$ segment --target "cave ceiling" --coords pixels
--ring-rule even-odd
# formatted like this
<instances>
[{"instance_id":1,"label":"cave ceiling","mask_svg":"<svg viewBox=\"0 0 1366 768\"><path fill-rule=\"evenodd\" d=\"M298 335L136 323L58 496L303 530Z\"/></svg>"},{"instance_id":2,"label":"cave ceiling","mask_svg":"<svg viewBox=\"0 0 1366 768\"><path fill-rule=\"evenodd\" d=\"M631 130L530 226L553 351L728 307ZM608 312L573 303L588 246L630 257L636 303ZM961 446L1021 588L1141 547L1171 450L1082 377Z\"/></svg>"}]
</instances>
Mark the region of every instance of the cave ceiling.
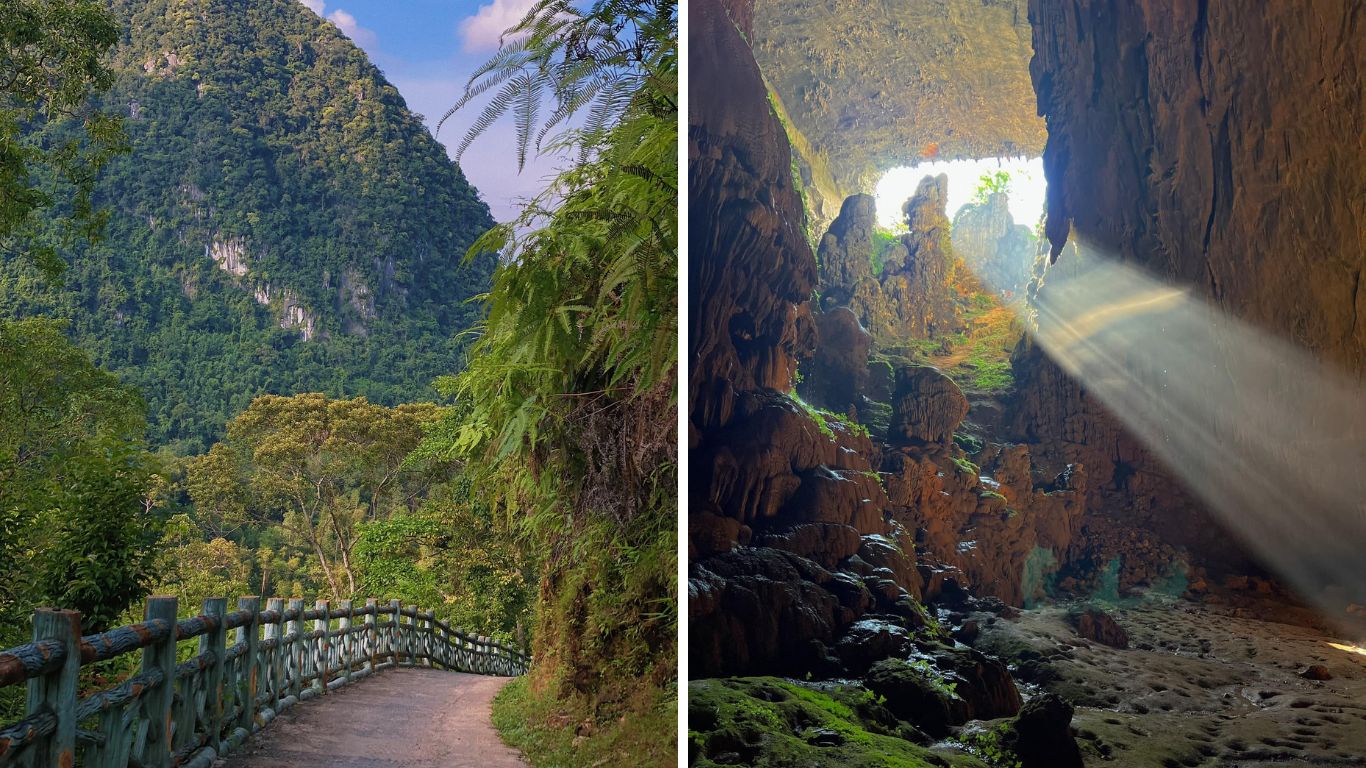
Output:
<instances>
[{"instance_id":1,"label":"cave ceiling","mask_svg":"<svg viewBox=\"0 0 1366 768\"><path fill-rule=\"evenodd\" d=\"M756 0L752 44L756 59L782 110L795 143L823 197L871 191L879 173L889 168L936 160L1041 154L1046 136L1043 120L1038 117L1029 71L1032 45L1025 0L934 0L851 2L844 0Z\"/></svg>"}]
</instances>

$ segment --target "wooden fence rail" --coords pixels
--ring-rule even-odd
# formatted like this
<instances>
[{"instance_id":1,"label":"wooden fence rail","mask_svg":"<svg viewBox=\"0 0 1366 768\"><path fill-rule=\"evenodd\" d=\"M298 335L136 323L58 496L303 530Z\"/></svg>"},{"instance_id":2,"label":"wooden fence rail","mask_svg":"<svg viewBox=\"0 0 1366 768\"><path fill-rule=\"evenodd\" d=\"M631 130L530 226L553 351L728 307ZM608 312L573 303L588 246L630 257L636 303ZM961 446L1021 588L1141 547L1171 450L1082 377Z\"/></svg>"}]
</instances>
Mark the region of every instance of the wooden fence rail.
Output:
<instances>
[{"instance_id":1,"label":"wooden fence rail","mask_svg":"<svg viewBox=\"0 0 1366 768\"><path fill-rule=\"evenodd\" d=\"M240 597L236 611L228 612L226 598L206 599L200 615L179 621L176 597L150 597L143 622L82 638L79 612L39 608L33 620L33 642L0 652L0 688L27 683L26 717L17 723L0 726L0 766L15 764L31 768L83 765L100 768L192 766L206 768L294 704L311 699L379 671L396 666L424 666L481 674L511 676L525 673L530 659L514 648L452 628L416 607L370 600L362 607L319 600L307 611L302 600L269 599L263 610L258 597ZM80 668L141 650L140 670L116 685L81 697ZM177 643L197 638L196 655L177 663Z\"/></svg>"}]
</instances>

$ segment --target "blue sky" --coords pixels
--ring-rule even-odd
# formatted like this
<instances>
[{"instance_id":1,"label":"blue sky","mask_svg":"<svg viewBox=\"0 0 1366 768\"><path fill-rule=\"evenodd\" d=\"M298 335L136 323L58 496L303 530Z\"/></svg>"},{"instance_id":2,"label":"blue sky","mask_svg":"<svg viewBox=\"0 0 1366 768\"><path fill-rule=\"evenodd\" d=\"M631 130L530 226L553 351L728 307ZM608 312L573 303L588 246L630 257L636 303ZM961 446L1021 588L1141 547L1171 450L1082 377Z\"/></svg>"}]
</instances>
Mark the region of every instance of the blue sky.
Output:
<instances>
[{"instance_id":1,"label":"blue sky","mask_svg":"<svg viewBox=\"0 0 1366 768\"><path fill-rule=\"evenodd\" d=\"M496 50L499 33L521 19L535 0L298 0L331 22L362 48L403 95L410 109L424 116L430 129L458 98L471 71ZM460 164L500 222L512 216L519 200L539 193L555 170L555 158L529 159L527 166L519 175L516 169L514 134L510 122L496 127L468 148ZM448 120L437 139L452 150L478 112L475 104Z\"/></svg>"}]
</instances>

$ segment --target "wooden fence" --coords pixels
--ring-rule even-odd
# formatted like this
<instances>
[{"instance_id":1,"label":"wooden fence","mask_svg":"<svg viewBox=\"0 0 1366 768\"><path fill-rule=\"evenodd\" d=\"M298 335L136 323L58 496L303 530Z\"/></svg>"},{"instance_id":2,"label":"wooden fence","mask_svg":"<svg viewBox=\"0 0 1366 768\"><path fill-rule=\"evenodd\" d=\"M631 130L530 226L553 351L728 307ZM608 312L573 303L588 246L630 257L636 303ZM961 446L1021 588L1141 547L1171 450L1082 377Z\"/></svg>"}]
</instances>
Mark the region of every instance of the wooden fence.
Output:
<instances>
[{"instance_id":1,"label":"wooden fence","mask_svg":"<svg viewBox=\"0 0 1366 768\"><path fill-rule=\"evenodd\" d=\"M179 621L175 597L150 597L143 622L82 638L79 612L41 608L35 613L32 643L0 652L0 688L27 682L27 706L24 720L0 728L0 765L69 768L77 763L98 768L190 766L206 768L288 708L384 669L397 666L423 666L483 674L510 676L524 673L530 661L525 655L488 638L468 635L417 609L392 600L382 607L374 599L357 609L350 601L320 602L307 611L302 600L269 599L263 611L258 597L241 597L235 612L228 612L225 597L205 600L201 615ZM141 669L117 685L81 697L80 668L141 650ZM197 655L177 663L177 642L198 638Z\"/></svg>"}]
</instances>

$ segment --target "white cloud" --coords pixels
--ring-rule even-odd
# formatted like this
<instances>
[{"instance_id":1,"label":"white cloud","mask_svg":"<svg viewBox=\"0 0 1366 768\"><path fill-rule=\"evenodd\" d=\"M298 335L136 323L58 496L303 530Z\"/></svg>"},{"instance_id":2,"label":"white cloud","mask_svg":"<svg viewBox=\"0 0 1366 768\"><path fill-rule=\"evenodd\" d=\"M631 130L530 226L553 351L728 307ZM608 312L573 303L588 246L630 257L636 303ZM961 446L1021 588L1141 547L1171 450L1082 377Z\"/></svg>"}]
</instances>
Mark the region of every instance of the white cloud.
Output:
<instances>
[{"instance_id":1,"label":"white cloud","mask_svg":"<svg viewBox=\"0 0 1366 768\"><path fill-rule=\"evenodd\" d=\"M374 32L359 25L355 17L343 9L337 9L325 17L330 21L342 32L358 45L364 48L371 49L377 42L377 38Z\"/></svg>"},{"instance_id":2,"label":"white cloud","mask_svg":"<svg viewBox=\"0 0 1366 768\"><path fill-rule=\"evenodd\" d=\"M324 11L325 5L324 0L300 0L300 2L311 10L317 15L321 17L324 15Z\"/></svg>"},{"instance_id":3,"label":"white cloud","mask_svg":"<svg viewBox=\"0 0 1366 768\"><path fill-rule=\"evenodd\" d=\"M489 50L498 48L500 38L505 31L522 20L530 9L535 5L537 0L494 0L490 3L479 7L478 11L460 22L460 30L465 51Z\"/></svg>"}]
</instances>

